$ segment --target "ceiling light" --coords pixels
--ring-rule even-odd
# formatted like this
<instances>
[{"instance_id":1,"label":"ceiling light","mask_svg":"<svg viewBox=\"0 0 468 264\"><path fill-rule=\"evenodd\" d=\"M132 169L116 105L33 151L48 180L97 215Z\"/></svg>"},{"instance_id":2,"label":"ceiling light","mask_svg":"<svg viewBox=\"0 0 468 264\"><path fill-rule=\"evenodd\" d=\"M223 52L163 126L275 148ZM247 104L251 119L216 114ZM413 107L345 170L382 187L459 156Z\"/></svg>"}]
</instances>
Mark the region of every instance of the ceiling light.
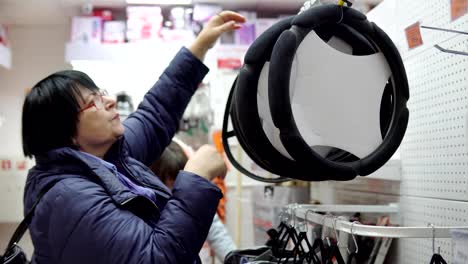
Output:
<instances>
[{"instance_id":1,"label":"ceiling light","mask_svg":"<svg viewBox=\"0 0 468 264\"><path fill-rule=\"evenodd\" d=\"M192 4L192 0L126 0L127 4L134 4L153 5L190 5Z\"/></svg>"}]
</instances>

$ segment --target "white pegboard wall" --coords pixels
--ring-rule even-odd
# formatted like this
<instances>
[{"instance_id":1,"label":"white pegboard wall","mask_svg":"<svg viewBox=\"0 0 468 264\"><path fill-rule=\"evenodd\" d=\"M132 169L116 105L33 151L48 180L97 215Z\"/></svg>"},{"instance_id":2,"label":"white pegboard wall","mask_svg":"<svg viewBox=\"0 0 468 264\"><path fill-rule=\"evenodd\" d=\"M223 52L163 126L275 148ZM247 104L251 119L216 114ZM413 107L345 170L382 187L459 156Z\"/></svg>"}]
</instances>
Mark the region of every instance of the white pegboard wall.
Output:
<instances>
[{"instance_id":1,"label":"white pegboard wall","mask_svg":"<svg viewBox=\"0 0 468 264\"><path fill-rule=\"evenodd\" d=\"M409 50L406 45L404 50L400 49L406 68L410 90L410 98L408 105L410 116L407 131L401 146L402 170L401 192L404 195L400 201L402 221L403 226L425 226L429 223L439 226L468 226L468 220L468 176L468 148L466 127L468 107L468 57L442 52L433 47L437 44L446 49L468 52L468 38L464 35L425 29L421 28L422 46ZM406 27L419 21L420 25L468 31L468 18L467 14L451 22L449 0L435 0L421 1L402 0L398 2L398 18L402 36ZM399 239L398 244L398 263L428 263L433 253L432 239ZM451 238L436 238L436 249L440 246L442 256L451 264L454 252Z\"/></svg>"},{"instance_id":2,"label":"white pegboard wall","mask_svg":"<svg viewBox=\"0 0 468 264\"><path fill-rule=\"evenodd\" d=\"M450 10L450 0L397 0L396 5L397 21L400 34L400 40L405 40L404 35L404 29L418 21L421 25L435 27L458 30L468 30L468 18L466 15L458 18L452 21ZM447 32L430 30L421 28L421 33L424 45L410 50L406 48L405 50L400 50L404 60L405 60L413 56L418 56L419 53L427 49L432 49L434 45L440 43L457 36L456 34Z\"/></svg>"},{"instance_id":3,"label":"white pegboard wall","mask_svg":"<svg viewBox=\"0 0 468 264\"><path fill-rule=\"evenodd\" d=\"M377 24L391 36L403 57L410 87L410 99L408 105L410 112L410 118L407 131L401 147L402 167L402 193L417 196L442 198L468 201L468 127L468 57L440 52L434 47L435 43L446 49L468 52L468 38L464 35L420 28L424 45L410 50L406 42L405 28L417 22L423 25L464 31L468 31L468 14L452 21L450 13L450 0L385 0L369 14L369 19Z\"/></svg>"},{"instance_id":4,"label":"white pegboard wall","mask_svg":"<svg viewBox=\"0 0 468 264\"><path fill-rule=\"evenodd\" d=\"M443 53L433 46L437 44L445 49L468 52L468 39L466 35L420 28L423 45L409 49L404 30L415 23L426 26L463 31L468 31L468 14L452 20L450 10L450 0L384 0L384 5L368 17L389 34L400 52L406 68L410 90L410 99L408 103L410 117L406 133L400 148L402 164L401 192L403 196L400 201L402 222L403 226L425 226L429 223L440 226L468 226L468 149L468 56ZM397 239L398 264L428 263L432 255L432 239ZM452 263L452 240L448 238L441 239L437 238L436 247L441 246L441 253L448 263Z\"/></svg>"},{"instance_id":5,"label":"white pegboard wall","mask_svg":"<svg viewBox=\"0 0 468 264\"><path fill-rule=\"evenodd\" d=\"M436 226L468 226L468 208L465 202L426 198L406 197L402 197L400 204L402 215L402 221L405 226L426 226L429 224ZM432 255L432 239L399 239L398 263L428 263ZM452 247L453 247L451 238L436 238L435 242L436 250L440 245L441 254L450 264L453 257Z\"/></svg>"},{"instance_id":6,"label":"white pegboard wall","mask_svg":"<svg viewBox=\"0 0 468 264\"><path fill-rule=\"evenodd\" d=\"M410 117L407 131L401 147L403 177L402 182L402 193L417 196L442 198L468 201L468 156L465 125L468 108L468 58L464 56L443 53L432 47L404 61L407 72L410 89L410 100L408 105L410 112ZM460 36L445 41L443 44L446 48L462 50L464 46L468 46L468 38Z\"/></svg>"}]
</instances>

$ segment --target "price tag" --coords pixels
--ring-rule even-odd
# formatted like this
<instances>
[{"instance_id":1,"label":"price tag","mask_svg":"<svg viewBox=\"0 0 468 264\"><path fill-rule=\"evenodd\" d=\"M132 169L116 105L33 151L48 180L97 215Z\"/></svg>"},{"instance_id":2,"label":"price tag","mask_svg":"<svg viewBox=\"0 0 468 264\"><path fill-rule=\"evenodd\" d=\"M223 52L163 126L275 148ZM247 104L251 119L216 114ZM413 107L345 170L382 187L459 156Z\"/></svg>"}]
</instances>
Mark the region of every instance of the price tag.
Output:
<instances>
[{"instance_id":1,"label":"price tag","mask_svg":"<svg viewBox=\"0 0 468 264\"><path fill-rule=\"evenodd\" d=\"M409 48L412 49L422 45L424 43L423 42L420 30L420 23L418 22L411 25L405 29L405 33L408 45Z\"/></svg>"},{"instance_id":2,"label":"price tag","mask_svg":"<svg viewBox=\"0 0 468 264\"><path fill-rule=\"evenodd\" d=\"M452 21L468 13L468 0L452 0L450 1L451 9L451 17Z\"/></svg>"}]
</instances>

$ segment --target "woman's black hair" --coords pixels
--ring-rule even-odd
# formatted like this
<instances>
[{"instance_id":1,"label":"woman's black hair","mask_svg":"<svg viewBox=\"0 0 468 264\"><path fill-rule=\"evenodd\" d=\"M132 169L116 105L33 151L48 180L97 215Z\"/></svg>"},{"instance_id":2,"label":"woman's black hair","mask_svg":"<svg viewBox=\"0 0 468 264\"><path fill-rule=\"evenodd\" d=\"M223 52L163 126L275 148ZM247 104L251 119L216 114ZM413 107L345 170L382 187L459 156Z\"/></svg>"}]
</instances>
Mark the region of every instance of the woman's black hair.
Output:
<instances>
[{"instance_id":1,"label":"woman's black hair","mask_svg":"<svg viewBox=\"0 0 468 264\"><path fill-rule=\"evenodd\" d=\"M164 184L169 180L175 181L176 178L180 170L183 170L188 160L188 158L181 146L172 140L171 142L161 155L159 159L154 162L150 167L150 168L160 179Z\"/></svg>"},{"instance_id":2,"label":"woman's black hair","mask_svg":"<svg viewBox=\"0 0 468 264\"><path fill-rule=\"evenodd\" d=\"M76 133L80 105L78 98L84 101L81 93L81 89L87 89L93 91L98 91L99 89L91 78L86 74L82 72L73 70L67 70L54 73L39 82L34 86L26 97L23 105L22 122L22 129L23 151L26 157L30 157L43 154L53 149L63 147L75 147L72 140Z\"/></svg>"}]
</instances>

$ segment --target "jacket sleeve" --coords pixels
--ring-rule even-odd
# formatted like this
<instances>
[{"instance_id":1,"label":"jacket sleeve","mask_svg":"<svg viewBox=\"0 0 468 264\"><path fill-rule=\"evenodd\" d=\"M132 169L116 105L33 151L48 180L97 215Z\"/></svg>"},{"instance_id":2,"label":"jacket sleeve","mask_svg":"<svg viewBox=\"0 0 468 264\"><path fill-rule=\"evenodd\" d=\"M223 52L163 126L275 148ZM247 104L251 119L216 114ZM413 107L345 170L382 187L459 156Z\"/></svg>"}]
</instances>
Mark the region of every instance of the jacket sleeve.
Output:
<instances>
[{"instance_id":1,"label":"jacket sleeve","mask_svg":"<svg viewBox=\"0 0 468 264\"><path fill-rule=\"evenodd\" d=\"M184 263L191 264L195 261L207 235L210 226L219 200L222 196L221 191L215 186L203 178L187 172L181 172L176 181L173 196L162 211L156 227L152 227L129 211L118 208L116 205L100 186L95 185L94 189L87 188L87 192L91 191L92 195L86 195L74 189L68 188L67 196L69 201L59 206L66 206L64 210L58 210L62 215L51 217L57 222L50 224L60 226L74 224L73 230L66 239L53 239L57 236L62 236L60 229L56 230L58 234L50 236L53 249L60 250L58 263L78 264L83 263L113 263L117 264L138 263L164 263L170 264Z\"/></svg>"},{"instance_id":2,"label":"jacket sleeve","mask_svg":"<svg viewBox=\"0 0 468 264\"><path fill-rule=\"evenodd\" d=\"M186 48L182 48L175 57L156 83L147 93L135 112L128 117L124 122L125 130L125 139L130 156L138 160L148 166L157 158L165 147L169 144L179 125L179 123L184 111L197 87L207 73L209 69Z\"/></svg>"},{"instance_id":3,"label":"jacket sleeve","mask_svg":"<svg viewBox=\"0 0 468 264\"><path fill-rule=\"evenodd\" d=\"M214 252L219 261L223 262L227 254L232 251L236 249L236 245L235 245L224 224L222 223L220 218L215 214L214 218L207 237L207 241Z\"/></svg>"}]
</instances>

